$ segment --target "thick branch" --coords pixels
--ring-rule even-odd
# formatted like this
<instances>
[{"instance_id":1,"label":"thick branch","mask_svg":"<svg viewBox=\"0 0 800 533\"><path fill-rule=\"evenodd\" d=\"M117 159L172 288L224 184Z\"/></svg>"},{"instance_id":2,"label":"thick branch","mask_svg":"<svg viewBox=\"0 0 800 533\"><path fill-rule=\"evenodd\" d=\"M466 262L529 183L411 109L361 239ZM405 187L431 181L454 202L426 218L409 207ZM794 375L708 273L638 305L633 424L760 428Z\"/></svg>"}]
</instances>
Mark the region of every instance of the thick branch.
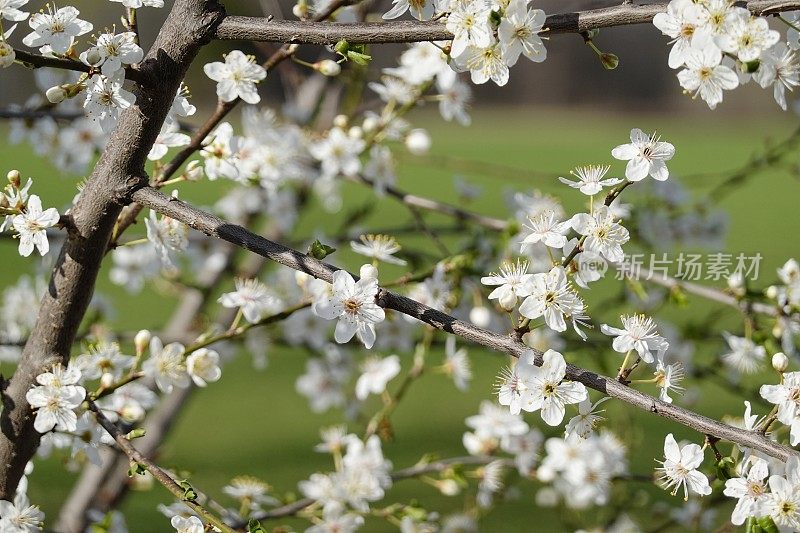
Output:
<instances>
[{"instance_id":1,"label":"thick branch","mask_svg":"<svg viewBox=\"0 0 800 533\"><path fill-rule=\"evenodd\" d=\"M136 89L137 103L122 114L119 123L85 187L77 204L71 211L75 226L63 247L54 267L47 294L43 298L36 324L29 338L14 376L5 386L0 430L0 499L12 500L25 466L36 450L40 437L33 427L32 410L26 399L26 394L38 375L55 363L67 364L72 344L91 297L96 278L115 222L124 204L128 202L132 191L148 183L144 167L149 150L157 137L179 85L202 43L206 41L224 16L223 6L212 0L176 0L153 46L140 67L147 74L148 84Z\"/></svg>"},{"instance_id":2,"label":"thick branch","mask_svg":"<svg viewBox=\"0 0 800 533\"><path fill-rule=\"evenodd\" d=\"M417 21L403 21L372 23L353 23L349 24L282 20L272 20L262 17L229 16L225 19L217 30L215 38L225 40L246 40L268 42L301 43L324 45L333 44L343 39L353 43L391 43L450 40L452 35L441 22ZM651 4L624 3L620 5L606 8L549 15L544 26L549 34L570 33L581 33L595 29L618 26L650 23L656 14L667 10L667 3ZM757 0L739 3L759 16L800 9L800 1L780 0Z\"/></svg>"},{"instance_id":3,"label":"thick branch","mask_svg":"<svg viewBox=\"0 0 800 533\"><path fill-rule=\"evenodd\" d=\"M207 235L217 237L247 249L283 265L329 282L337 268L257 235L242 227L228 223L211 214L204 212L177 199L171 198L148 186L134 193L134 201L172 218L178 220ZM778 444L755 432L743 430L662 401L624 385L615 380L568 364L566 377L639 408L659 415L705 434L710 435L761 451L771 456L784 460L795 453L791 448ZM531 350L510 336L498 334L462 321L403 296L382 289L378 296L378 305L398 311L446 332L457 335L476 344L517 357ZM540 364L542 352L535 352Z\"/></svg>"}]
</instances>

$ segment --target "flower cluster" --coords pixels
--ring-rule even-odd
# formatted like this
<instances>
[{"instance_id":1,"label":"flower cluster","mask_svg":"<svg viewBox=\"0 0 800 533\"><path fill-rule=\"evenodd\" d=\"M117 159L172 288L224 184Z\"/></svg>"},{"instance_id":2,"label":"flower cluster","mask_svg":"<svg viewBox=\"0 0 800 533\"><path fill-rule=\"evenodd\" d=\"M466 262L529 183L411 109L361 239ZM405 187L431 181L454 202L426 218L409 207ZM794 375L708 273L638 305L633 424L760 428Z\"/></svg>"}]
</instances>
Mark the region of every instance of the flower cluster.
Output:
<instances>
[{"instance_id":1,"label":"flower cluster","mask_svg":"<svg viewBox=\"0 0 800 533\"><path fill-rule=\"evenodd\" d=\"M29 190L33 182L31 178L22 186L20 172L13 170L8 173L8 184L0 193L0 214L3 218L0 228L0 233L7 229L13 229L19 239L18 253L22 256L28 258L36 249L42 257L49 252L50 246L46 230L55 226L60 223L60 215L55 208L43 209L39 196L29 194Z\"/></svg>"},{"instance_id":2,"label":"flower cluster","mask_svg":"<svg viewBox=\"0 0 800 533\"><path fill-rule=\"evenodd\" d=\"M791 91L800 84L800 59L797 55L797 42L791 38L793 27L787 33L787 43L780 42L782 34L770 28L766 18L752 15L748 9L740 7L729 0L696 1L692 0L671 0L666 12L657 14L652 23L665 35L673 39L669 59L670 68L679 69L678 78L683 89L694 97L700 96L712 110L723 101L724 91L730 91L753 80L763 88L773 88L774 98L782 109L787 110L786 90Z\"/></svg>"}]
</instances>

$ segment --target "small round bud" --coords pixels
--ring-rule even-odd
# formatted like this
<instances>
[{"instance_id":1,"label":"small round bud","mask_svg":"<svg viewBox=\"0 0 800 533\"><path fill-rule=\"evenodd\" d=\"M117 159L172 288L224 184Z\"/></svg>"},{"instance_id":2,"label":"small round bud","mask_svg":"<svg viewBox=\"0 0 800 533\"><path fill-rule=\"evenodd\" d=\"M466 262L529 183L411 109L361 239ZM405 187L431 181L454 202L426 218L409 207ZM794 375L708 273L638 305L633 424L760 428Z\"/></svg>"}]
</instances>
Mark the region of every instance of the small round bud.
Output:
<instances>
[{"instance_id":1,"label":"small round bud","mask_svg":"<svg viewBox=\"0 0 800 533\"><path fill-rule=\"evenodd\" d=\"M781 352L776 352L772 357L772 366L776 371L781 373L785 372L788 367L789 362L788 358L785 353Z\"/></svg>"},{"instance_id":2,"label":"small round bud","mask_svg":"<svg viewBox=\"0 0 800 533\"><path fill-rule=\"evenodd\" d=\"M363 131L361 127L357 126L352 126L348 131L348 136L352 138L356 138L358 139L363 137Z\"/></svg>"},{"instance_id":3,"label":"small round bud","mask_svg":"<svg viewBox=\"0 0 800 533\"><path fill-rule=\"evenodd\" d=\"M773 326L772 331L772 335L777 339L779 339L784 335L785 331L785 327L779 322Z\"/></svg>"},{"instance_id":4,"label":"small round bud","mask_svg":"<svg viewBox=\"0 0 800 533\"><path fill-rule=\"evenodd\" d=\"M19 188L21 184L21 175L18 170L14 169L7 173L7 178L11 185L15 187L15 188Z\"/></svg>"},{"instance_id":5,"label":"small round bud","mask_svg":"<svg viewBox=\"0 0 800 533\"><path fill-rule=\"evenodd\" d=\"M333 77L338 75L341 71L341 66L336 62L332 60L323 60L314 64L315 69L322 74L326 76Z\"/></svg>"},{"instance_id":6,"label":"small round bud","mask_svg":"<svg viewBox=\"0 0 800 533\"><path fill-rule=\"evenodd\" d=\"M427 132L423 129L413 129L407 134L405 141L406 146L413 155L425 155L429 150L431 146L431 139Z\"/></svg>"},{"instance_id":7,"label":"small round bud","mask_svg":"<svg viewBox=\"0 0 800 533\"><path fill-rule=\"evenodd\" d=\"M617 68L619 64L619 58L615 54L609 53L604 53L600 55L600 60L603 67L607 70L613 70Z\"/></svg>"},{"instance_id":8,"label":"small round bud","mask_svg":"<svg viewBox=\"0 0 800 533\"><path fill-rule=\"evenodd\" d=\"M484 328L488 327L491 321L491 313L486 307L482 306L476 306L471 309L469 316L472 323L480 327Z\"/></svg>"},{"instance_id":9,"label":"small round bud","mask_svg":"<svg viewBox=\"0 0 800 533\"><path fill-rule=\"evenodd\" d=\"M513 311L517 302L517 298L513 291L508 291L501 296L498 301L501 307L505 310L509 312Z\"/></svg>"},{"instance_id":10,"label":"small round bud","mask_svg":"<svg viewBox=\"0 0 800 533\"><path fill-rule=\"evenodd\" d=\"M46 97L50 103L57 104L63 102L67 97L67 93L65 89L60 86L56 86L49 88L46 92Z\"/></svg>"},{"instance_id":11,"label":"small round bud","mask_svg":"<svg viewBox=\"0 0 800 533\"><path fill-rule=\"evenodd\" d=\"M379 126L380 122L378 118L373 116L368 116L370 117L365 118L362 125L362 129L366 132L371 132Z\"/></svg>"},{"instance_id":12,"label":"small round bud","mask_svg":"<svg viewBox=\"0 0 800 533\"><path fill-rule=\"evenodd\" d=\"M333 125L339 128L344 128L347 126L348 120L346 116L344 115L338 115L334 118L333 123Z\"/></svg>"},{"instance_id":13,"label":"small round bud","mask_svg":"<svg viewBox=\"0 0 800 533\"><path fill-rule=\"evenodd\" d=\"M295 4L292 9L292 13L298 18L304 18L306 14L305 10L298 4Z\"/></svg>"},{"instance_id":14,"label":"small round bud","mask_svg":"<svg viewBox=\"0 0 800 533\"><path fill-rule=\"evenodd\" d=\"M452 479L444 479L436 482L436 487L443 495L448 496L454 496L458 495L461 491L460 487L456 481Z\"/></svg>"},{"instance_id":15,"label":"small round bud","mask_svg":"<svg viewBox=\"0 0 800 533\"><path fill-rule=\"evenodd\" d=\"M83 57L83 58L88 65L95 67L99 65L103 61L103 57L101 53L96 48L92 48L87 50Z\"/></svg>"},{"instance_id":16,"label":"small round bud","mask_svg":"<svg viewBox=\"0 0 800 533\"><path fill-rule=\"evenodd\" d=\"M134 336L134 343L137 355L143 353L148 345L152 337L151 331L147 330L141 330Z\"/></svg>"},{"instance_id":17,"label":"small round bud","mask_svg":"<svg viewBox=\"0 0 800 533\"><path fill-rule=\"evenodd\" d=\"M365 279L373 279L378 280L378 269L374 265L370 264L364 264L360 269L359 274L360 278Z\"/></svg>"},{"instance_id":18,"label":"small round bud","mask_svg":"<svg viewBox=\"0 0 800 533\"><path fill-rule=\"evenodd\" d=\"M778 295L778 289L776 286L772 285L773 286L769 286L765 291L765 295L769 298L772 299L776 299Z\"/></svg>"},{"instance_id":19,"label":"small round bud","mask_svg":"<svg viewBox=\"0 0 800 533\"><path fill-rule=\"evenodd\" d=\"M12 65L16 59L16 55L14 49L9 44L4 41L0 40L0 68L6 68Z\"/></svg>"}]
</instances>

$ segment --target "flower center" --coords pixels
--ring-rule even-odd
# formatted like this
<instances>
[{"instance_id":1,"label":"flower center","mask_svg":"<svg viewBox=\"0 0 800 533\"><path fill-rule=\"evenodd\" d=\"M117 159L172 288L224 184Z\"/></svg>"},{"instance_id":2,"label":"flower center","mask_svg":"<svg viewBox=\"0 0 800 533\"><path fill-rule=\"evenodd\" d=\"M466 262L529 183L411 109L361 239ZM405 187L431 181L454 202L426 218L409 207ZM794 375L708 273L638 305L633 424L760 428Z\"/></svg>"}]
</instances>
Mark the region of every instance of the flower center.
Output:
<instances>
[{"instance_id":1,"label":"flower center","mask_svg":"<svg viewBox=\"0 0 800 533\"><path fill-rule=\"evenodd\" d=\"M361 302L352 298L349 298L344 303L344 310L349 314L353 315L357 314L361 307Z\"/></svg>"}]
</instances>

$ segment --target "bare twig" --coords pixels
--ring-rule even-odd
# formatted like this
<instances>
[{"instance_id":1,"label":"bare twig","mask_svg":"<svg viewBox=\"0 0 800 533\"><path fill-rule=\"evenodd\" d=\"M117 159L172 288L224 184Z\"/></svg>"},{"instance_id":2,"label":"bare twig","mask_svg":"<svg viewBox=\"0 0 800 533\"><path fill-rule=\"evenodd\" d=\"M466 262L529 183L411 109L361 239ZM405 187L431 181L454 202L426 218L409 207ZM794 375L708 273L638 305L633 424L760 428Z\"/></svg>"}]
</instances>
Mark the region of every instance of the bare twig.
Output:
<instances>
[{"instance_id":1,"label":"bare twig","mask_svg":"<svg viewBox=\"0 0 800 533\"><path fill-rule=\"evenodd\" d=\"M214 526L224 533L234 533L234 531L221 520L207 510L192 497L187 497L187 489L181 486L163 470L150 460L139 452L114 423L106 417L94 402L90 400L88 404L89 408L95 415L97 422L112 436L119 447L130 459L134 463L141 465L160 483L179 500L196 513L206 522Z\"/></svg>"}]
</instances>

